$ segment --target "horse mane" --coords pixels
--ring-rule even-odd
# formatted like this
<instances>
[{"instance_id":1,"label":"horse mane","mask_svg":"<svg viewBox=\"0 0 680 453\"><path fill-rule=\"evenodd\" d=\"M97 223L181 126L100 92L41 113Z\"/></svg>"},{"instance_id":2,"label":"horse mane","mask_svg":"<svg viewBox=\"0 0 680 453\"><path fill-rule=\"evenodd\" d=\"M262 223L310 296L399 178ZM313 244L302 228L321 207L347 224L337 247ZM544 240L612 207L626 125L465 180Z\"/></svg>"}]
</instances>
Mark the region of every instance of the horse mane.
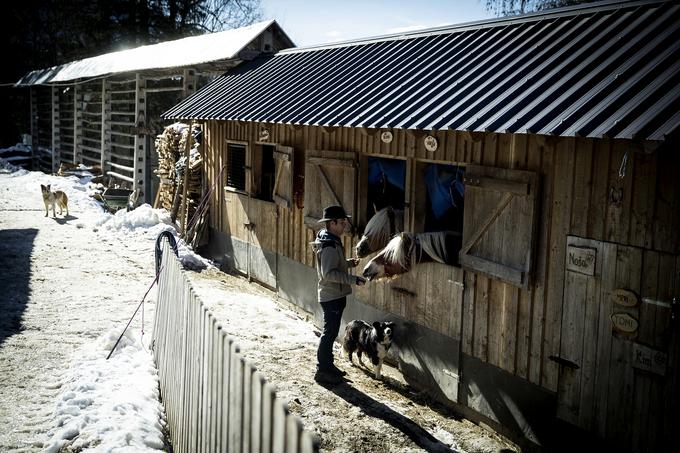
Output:
<instances>
[{"instance_id":1,"label":"horse mane","mask_svg":"<svg viewBox=\"0 0 680 453\"><path fill-rule=\"evenodd\" d=\"M389 211L393 208L389 206L380 210L373 215L365 227L363 235L368 237L371 243L387 243L390 239L390 222Z\"/></svg>"},{"instance_id":2,"label":"horse mane","mask_svg":"<svg viewBox=\"0 0 680 453\"><path fill-rule=\"evenodd\" d=\"M417 235L417 238L423 251L436 261L445 264L451 262L446 245L446 241L447 235L451 233L446 231L439 232L422 233Z\"/></svg>"},{"instance_id":3,"label":"horse mane","mask_svg":"<svg viewBox=\"0 0 680 453\"><path fill-rule=\"evenodd\" d=\"M421 261L421 253L426 253L434 260L443 264L449 264L456 260L451 259L446 243L447 237L452 233L449 231L441 231L415 234L411 233L403 232L391 239L382 252L385 261L399 266L406 270L410 269L411 265ZM418 244L421 250L417 257L414 253ZM410 241L407 248L403 242L407 240Z\"/></svg>"},{"instance_id":4,"label":"horse mane","mask_svg":"<svg viewBox=\"0 0 680 453\"><path fill-rule=\"evenodd\" d=\"M416 244L414 234L404 232L391 239L387 245L382 251L385 261L398 265L404 269L410 269L410 264L409 259L413 257L413 251ZM410 239L410 244L407 251L403 244L406 238Z\"/></svg>"}]
</instances>

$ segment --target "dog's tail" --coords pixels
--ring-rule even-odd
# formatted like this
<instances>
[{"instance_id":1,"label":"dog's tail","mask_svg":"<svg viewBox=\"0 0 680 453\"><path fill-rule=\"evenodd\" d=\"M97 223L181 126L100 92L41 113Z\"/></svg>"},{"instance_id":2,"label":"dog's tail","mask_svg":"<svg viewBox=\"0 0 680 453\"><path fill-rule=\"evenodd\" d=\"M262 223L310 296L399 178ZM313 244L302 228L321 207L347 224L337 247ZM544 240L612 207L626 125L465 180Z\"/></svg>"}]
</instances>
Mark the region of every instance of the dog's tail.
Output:
<instances>
[{"instance_id":1,"label":"dog's tail","mask_svg":"<svg viewBox=\"0 0 680 453\"><path fill-rule=\"evenodd\" d=\"M342 345L345 352L348 353L354 349L354 345L356 342L352 335L353 331L353 327L354 321L352 321L346 325L345 331L342 342Z\"/></svg>"}]
</instances>

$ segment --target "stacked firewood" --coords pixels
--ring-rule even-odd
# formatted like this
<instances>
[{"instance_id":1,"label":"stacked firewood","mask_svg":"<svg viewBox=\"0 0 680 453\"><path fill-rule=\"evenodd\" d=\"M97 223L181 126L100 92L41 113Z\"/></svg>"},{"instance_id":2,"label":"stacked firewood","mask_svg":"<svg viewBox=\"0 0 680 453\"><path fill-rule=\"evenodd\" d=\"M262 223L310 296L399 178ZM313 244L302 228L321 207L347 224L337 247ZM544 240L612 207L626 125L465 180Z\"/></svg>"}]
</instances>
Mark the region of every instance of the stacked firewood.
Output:
<instances>
[{"instance_id":1,"label":"stacked firewood","mask_svg":"<svg viewBox=\"0 0 680 453\"><path fill-rule=\"evenodd\" d=\"M155 143L159 158L158 168L155 172L160 181L159 189L154 207L161 207L171 212L171 217L177 220L181 230L185 229L193 217L202 197L203 179L203 161L199 149L199 144L196 138L200 133L199 125L193 125L189 157L189 173L186 179L187 187L184 188L186 164L186 156L189 125L181 123L175 123L165 128L164 132L158 136ZM186 192L186 201L183 197Z\"/></svg>"}]
</instances>

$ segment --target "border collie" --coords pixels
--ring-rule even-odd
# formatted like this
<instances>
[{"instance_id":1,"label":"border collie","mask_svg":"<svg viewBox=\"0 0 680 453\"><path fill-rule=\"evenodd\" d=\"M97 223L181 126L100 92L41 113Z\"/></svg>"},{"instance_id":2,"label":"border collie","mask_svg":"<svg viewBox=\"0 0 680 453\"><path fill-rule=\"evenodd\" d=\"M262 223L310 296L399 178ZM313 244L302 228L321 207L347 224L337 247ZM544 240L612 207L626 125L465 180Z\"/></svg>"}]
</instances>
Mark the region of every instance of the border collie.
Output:
<instances>
[{"instance_id":1,"label":"border collie","mask_svg":"<svg viewBox=\"0 0 680 453\"><path fill-rule=\"evenodd\" d=\"M360 364L365 367L362 358L362 354L366 354L370 359L374 367L375 379L381 379L381 369L384 358L391 345L395 326L394 322L375 322L371 325L361 320L353 320L347 324L343 340L343 348L348 355L349 360L353 365L352 354L356 352Z\"/></svg>"}]
</instances>

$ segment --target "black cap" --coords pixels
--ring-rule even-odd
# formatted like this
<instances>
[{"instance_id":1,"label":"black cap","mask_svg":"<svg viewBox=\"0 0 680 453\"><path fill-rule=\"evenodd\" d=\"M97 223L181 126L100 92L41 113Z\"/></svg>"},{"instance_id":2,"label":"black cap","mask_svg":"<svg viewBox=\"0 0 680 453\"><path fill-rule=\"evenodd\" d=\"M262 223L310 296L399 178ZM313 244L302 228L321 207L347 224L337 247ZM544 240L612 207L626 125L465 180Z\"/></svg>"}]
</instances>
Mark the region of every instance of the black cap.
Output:
<instances>
[{"instance_id":1,"label":"black cap","mask_svg":"<svg viewBox=\"0 0 680 453\"><path fill-rule=\"evenodd\" d=\"M329 206L323 209L323 218L318 221L320 223L338 219L347 218L351 218L351 216L347 215L343 207L341 206L335 205L333 206Z\"/></svg>"}]
</instances>

